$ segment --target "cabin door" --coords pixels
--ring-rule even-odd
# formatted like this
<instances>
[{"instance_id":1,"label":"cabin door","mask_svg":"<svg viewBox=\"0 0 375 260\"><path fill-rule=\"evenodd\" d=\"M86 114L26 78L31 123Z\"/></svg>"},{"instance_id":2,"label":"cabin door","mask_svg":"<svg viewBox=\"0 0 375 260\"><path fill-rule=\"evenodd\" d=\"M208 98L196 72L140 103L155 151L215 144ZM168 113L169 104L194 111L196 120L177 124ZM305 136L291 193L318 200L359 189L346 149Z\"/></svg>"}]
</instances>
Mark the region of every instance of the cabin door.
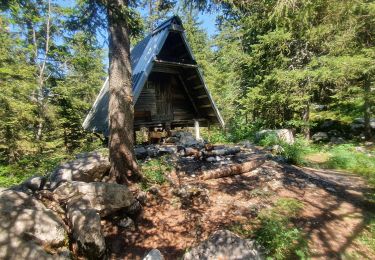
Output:
<instances>
[{"instance_id":1,"label":"cabin door","mask_svg":"<svg viewBox=\"0 0 375 260\"><path fill-rule=\"evenodd\" d=\"M172 99L171 82L163 77L158 80L155 85L156 108L157 112L157 116L159 120L164 121L172 121L173 119Z\"/></svg>"}]
</instances>

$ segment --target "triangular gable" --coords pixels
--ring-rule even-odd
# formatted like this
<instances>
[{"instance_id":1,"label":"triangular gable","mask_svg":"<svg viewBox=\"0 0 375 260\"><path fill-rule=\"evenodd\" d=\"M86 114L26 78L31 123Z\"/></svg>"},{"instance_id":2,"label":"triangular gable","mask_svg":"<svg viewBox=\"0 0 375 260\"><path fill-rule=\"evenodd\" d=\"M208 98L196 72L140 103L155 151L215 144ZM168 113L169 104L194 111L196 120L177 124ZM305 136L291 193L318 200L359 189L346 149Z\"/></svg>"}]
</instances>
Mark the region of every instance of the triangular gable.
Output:
<instances>
[{"instance_id":1,"label":"triangular gable","mask_svg":"<svg viewBox=\"0 0 375 260\"><path fill-rule=\"evenodd\" d=\"M132 79L132 84L134 99L134 103L136 103L145 84L161 51L164 46L167 39L171 32L177 32L182 41L191 61L195 62L194 56L188 43L185 35L183 31L182 23L180 18L175 16L163 23L134 47L131 51ZM108 137L109 133L108 111L109 99L109 89L108 78L107 78L92 108L88 114L83 124L84 129L96 132L101 132ZM204 82L203 77L198 67L194 68L202 86L202 90L207 94L207 98L213 110L218 122L223 128L224 122Z\"/></svg>"}]
</instances>

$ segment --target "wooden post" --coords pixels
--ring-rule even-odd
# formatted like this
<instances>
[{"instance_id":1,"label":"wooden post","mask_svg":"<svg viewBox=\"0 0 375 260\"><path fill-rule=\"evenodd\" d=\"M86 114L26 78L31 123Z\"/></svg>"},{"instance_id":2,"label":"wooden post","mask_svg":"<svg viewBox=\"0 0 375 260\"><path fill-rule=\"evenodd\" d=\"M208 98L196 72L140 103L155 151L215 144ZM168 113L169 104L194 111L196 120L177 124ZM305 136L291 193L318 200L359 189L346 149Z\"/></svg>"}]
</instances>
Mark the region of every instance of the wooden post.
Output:
<instances>
[{"instance_id":1,"label":"wooden post","mask_svg":"<svg viewBox=\"0 0 375 260\"><path fill-rule=\"evenodd\" d=\"M196 140L201 140L200 134L199 121L195 119L194 122L195 132L195 136Z\"/></svg>"},{"instance_id":2,"label":"wooden post","mask_svg":"<svg viewBox=\"0 0 375 260\"><path fill-rule=\"evenodd\" d=\"M207 121L207 125L208 137L208 142L211 142L211 132L210 129L211 131L210 127L211 129L210 125L210 121Z\"/></svg>"}]
</instances>

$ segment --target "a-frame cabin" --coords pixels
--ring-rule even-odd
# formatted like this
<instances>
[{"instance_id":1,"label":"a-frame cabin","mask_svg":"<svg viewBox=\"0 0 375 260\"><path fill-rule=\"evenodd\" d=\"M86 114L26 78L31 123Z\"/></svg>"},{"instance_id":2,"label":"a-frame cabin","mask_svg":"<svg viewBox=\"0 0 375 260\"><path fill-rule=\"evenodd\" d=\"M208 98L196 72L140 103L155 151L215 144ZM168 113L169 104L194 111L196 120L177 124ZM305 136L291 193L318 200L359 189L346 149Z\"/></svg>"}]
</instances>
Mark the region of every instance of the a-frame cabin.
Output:
<instances>
[{"instance_id":1,"label":"a-frame cabin","mask_svg":"<svg viewBox=\"0 0 375 260\"><path fill-rule=\"evenodd\" d=\"M139 131L140 127L171 129L178 127L187 127L200 125L205 126L212 124L218 124L223 128L224 122L206 86L188 43L184 31L180 17L175 16L161 24L150 34L135 46L131 51L132 79L135 108L134 121L134 129ZM83 126L86 130L109 135L108 111L109 99L108 78L102 88L92 108L84 121Z\"/></svg>"}]
</instances>

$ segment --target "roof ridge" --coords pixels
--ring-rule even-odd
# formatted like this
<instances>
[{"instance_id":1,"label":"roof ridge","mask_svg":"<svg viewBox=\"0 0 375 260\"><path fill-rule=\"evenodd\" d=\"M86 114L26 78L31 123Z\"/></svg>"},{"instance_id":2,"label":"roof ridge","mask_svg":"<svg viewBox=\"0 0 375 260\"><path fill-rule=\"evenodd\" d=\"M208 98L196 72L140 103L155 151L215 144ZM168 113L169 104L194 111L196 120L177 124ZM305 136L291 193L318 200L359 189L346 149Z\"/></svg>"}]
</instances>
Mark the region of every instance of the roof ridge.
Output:
<instances>
[{"instance_id":1,"label":"roof ridge","mask_svg":"<svg viewBox=\"0 0 375 260\"><path fill-rule=\"evenodd\" d=\"M172 24L172 21L176 20L179 25L182 26L182 22L181 18L177 15L173 15L173 16L159 24L151 33L152 35L159 32L167 27Z\"/></svg>"}]
</instances>

